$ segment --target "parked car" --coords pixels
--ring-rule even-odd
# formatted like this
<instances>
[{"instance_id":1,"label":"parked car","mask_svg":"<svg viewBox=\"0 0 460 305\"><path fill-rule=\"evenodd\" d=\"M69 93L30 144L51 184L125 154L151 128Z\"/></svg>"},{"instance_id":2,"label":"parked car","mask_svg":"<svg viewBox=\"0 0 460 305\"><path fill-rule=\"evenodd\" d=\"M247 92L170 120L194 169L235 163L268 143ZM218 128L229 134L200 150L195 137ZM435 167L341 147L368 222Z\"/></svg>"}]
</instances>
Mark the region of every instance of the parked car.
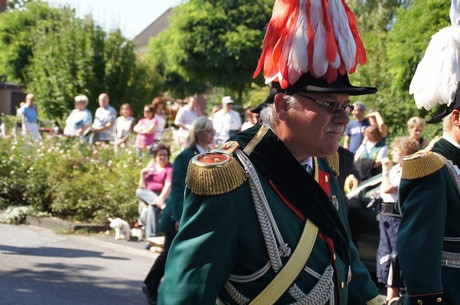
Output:
<instances>
[{"instance_id":1,"label":"parked car","mask_svg":"<svg viewBox=\"0 0 460 305\"><path fill-rule=\"evenodd\" d=\"M352 241L356 244L361 259L371 273L375 273L376 269L376 262L377 250L379 242L379 225L380 197L379 190L382 179L382 173L360 183L357 188L347 193L348 203L348 218L352 234Z\"/></svg>"}]
</instances>

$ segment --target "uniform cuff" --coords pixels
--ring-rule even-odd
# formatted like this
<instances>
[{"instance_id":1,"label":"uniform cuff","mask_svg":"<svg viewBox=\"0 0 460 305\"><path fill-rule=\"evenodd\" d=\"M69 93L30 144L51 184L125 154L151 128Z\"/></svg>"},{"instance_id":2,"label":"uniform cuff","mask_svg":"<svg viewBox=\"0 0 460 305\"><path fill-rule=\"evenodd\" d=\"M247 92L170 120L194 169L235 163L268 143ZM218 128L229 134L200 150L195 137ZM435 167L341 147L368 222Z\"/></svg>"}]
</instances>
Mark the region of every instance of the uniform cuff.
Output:
<instances>
[{"instance_id":1,"label":"uniform cuff","mask_svg":"<svg viewBox=\"0 0 460 305\"><path fill-rule=\"evenodd\" d=\"M380 295L366 302L367 305L381 305L385 304L385 302L383 298Z\"/></svg>"},{"instance_id":2,"label":"uniform cuff","mask_svg":"<svg viewBox=\"0 0 460 305\"><path fill-rule=\"evenodd\" d=\"M439 293L428 294L416 295L409 295L409 300L411 305L438 305L445 304L444 301L443 292L439 292Z\"/></svg>"}]
</instances>

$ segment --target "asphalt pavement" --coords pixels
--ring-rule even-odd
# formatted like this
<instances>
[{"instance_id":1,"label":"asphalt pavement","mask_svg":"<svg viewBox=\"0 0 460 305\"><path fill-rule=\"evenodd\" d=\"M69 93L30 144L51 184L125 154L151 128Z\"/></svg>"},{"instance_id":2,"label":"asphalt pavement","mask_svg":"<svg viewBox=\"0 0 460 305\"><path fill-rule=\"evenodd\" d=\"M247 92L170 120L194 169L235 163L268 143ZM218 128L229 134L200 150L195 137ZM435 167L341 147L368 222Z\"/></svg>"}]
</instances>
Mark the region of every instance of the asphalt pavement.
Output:
<instances>
[{"instance_id":1,"label":"asphalt pavement","mask_svg":"<svg viewBox=\"0 0 460 305\"><path fill-rule=\"evenodd\" d=\"M55 230L41 226L27 225L12 225L0 224L0 305L20 304L25 305L135 305L147 304L141 289L142 282L158 254L144 249L145 242L115 240L113 233L107 234L105 232L88 234L62 234L62 230Z\"/></svg>"}]
</instances>

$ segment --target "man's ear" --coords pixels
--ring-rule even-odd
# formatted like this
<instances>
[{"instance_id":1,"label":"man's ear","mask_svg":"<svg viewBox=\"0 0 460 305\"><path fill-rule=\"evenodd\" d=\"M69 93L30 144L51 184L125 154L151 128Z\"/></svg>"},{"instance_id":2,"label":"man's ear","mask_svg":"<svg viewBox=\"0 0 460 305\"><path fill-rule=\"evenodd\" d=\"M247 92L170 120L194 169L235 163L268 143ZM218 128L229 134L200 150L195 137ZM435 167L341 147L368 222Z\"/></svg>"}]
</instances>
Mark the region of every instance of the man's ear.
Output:
<instances>
[{"instance_id":1,"label":"man's ear","mask_svg":"<svg viewBox=\"0 0 460 305\"><path fill-rule=\"evenodd\" d=\"M460 110L454 110L451 117L452 123L455 126L459 127L460 125Z\"/></svg>"},{"instance_id":2,"label":"man's ear","mask_svg":"<svg viewBox=\"0 0 460 305\"><path fill-rule=\"evenodd\" d=\"M276 115L278 119L283 121L287 120L287 105L284 98L285 94L283 93L279 93L275 95L274 100L276 112Z\"/></svg>"}]
</instances>

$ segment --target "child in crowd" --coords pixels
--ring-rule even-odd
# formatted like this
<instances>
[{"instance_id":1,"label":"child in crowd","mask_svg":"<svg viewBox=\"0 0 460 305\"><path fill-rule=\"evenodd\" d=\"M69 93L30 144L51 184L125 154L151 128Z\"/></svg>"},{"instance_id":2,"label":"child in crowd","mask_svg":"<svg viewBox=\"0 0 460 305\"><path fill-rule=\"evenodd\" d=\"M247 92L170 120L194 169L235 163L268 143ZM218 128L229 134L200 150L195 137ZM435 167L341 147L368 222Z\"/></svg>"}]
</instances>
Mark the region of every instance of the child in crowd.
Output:
<instances>
[{"instance_id":1,"label":"child in crowd","mask_svg":"<svg viewBox=\"0 0 460 305\"><path fill-rule=\"evenodd\" d=\"M120 116L116 119L115 123L114 132L114 146L115 152L118 152L120 148L124 148L127 145L131 144L130 141L131 136L135 122L133 115L132 109L129 103L123 103L120 108Z\"/></svg>"},{"instance_id":2,"label":"child in crowd","mask_svg":"<svg viewBox=\"0 0 460 305\"><path fill-rule=\"evenodd\" d=\"M403 280L398 260L398 252L396 246L397 234L401 218L399 202L399 189L402 170L401 166L403 158L418 151L419 146L417 141L409 137L396 137L391 144L392 152L392 161L396 164L392 167L392 162L387 158L382 159L382 170L383 174L382 181L380 188L380 197L382 198L381 211L379 221L380 237L377 255L377 280L387 286L387 303L390 304L398 298L400 288L404 288Z\"/></svg>"}]
</instances>

